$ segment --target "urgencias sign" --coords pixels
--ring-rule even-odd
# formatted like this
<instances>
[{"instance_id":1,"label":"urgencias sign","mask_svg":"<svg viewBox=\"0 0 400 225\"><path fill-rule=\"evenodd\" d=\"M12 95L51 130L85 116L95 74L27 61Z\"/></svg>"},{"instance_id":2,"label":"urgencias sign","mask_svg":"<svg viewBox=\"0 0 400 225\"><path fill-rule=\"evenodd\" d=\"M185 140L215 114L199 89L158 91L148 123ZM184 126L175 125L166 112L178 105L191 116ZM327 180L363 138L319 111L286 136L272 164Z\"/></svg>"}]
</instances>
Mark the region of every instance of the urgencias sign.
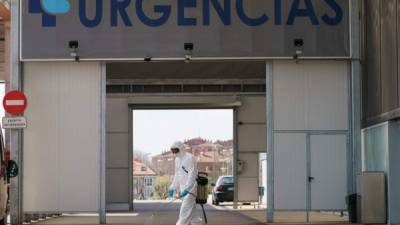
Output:
<instances>
[{"instance_id":1,"label":"urgencias sign","mask_svg":"<svg viewBox=\"0 0 400 225\"><path fill-rule=\"evenodd\" d=\"M349 0L343 0L28 0L22 2L22 59L53 59L68 58L68 40L76 40L80 41L79 50L80 58L104 58L111 59L155 57L161 58L184 57L183 43L188 42L194 43L194 57L277 57L294 55L293 39L300 38L304 40L304 56L348 56L349 29Z\"/></svg>"}]
</instances>

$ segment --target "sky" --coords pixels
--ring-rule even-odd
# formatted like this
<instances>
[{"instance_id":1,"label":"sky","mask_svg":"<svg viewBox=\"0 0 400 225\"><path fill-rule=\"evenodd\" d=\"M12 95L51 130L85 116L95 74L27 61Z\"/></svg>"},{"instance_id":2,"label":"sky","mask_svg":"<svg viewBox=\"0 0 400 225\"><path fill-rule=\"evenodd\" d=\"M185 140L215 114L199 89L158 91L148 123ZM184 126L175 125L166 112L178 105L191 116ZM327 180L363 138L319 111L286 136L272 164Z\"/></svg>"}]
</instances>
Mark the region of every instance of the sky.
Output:
<instances>
[{"instance_id":1,"label":"sky","mask_svg":"<svg viewBox=\"0 0 400 225\"><path fill-rule=\"evenodd\" d=\"M233 138L233 110L134 110L133 115L133 148L152 155L155 155L169 149L173 142L178 141L183 141L187 139L199 137L210 140L228 140Z\"/></svg>"}]
</instances>

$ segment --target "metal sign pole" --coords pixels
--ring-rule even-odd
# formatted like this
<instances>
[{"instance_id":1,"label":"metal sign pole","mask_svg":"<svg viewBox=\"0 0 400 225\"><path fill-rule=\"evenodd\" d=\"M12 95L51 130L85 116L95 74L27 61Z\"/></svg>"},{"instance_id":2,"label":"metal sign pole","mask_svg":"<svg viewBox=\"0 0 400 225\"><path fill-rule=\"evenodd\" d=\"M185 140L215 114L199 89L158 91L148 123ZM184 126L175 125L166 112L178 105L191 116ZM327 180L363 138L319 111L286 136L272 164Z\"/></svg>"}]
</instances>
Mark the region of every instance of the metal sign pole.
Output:
<instances>
[{"instance_id":1,"label":"metal sign pole","mask_svg":"<svg viewBox=\"0 0 400 225\"><path fill-rule=\"evenodd\" d=\"M22 184L23 168L21 142L22 131L14 129L9 132L10 135L9 140L11 156L11 159L18 163L21 172L18 177L11 179L10 192L10 200L12 204L10 209L11 219L11 225L17 225L22 224L23 220L22 203ZM19 36L20 4L20 0L11 0L11 15L10 54L10 89L15 90L20 90L22 85L20 65L19 56Z\"/></svg>"}]
</instances>

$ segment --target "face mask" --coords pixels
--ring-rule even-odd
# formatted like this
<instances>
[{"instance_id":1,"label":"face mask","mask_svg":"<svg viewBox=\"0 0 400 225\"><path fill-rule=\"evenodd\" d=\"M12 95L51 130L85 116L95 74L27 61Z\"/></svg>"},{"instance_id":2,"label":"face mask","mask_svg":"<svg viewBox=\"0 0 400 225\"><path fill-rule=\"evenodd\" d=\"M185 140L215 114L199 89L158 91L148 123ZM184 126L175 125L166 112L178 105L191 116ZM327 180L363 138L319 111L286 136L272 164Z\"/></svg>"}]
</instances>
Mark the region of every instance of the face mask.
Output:
<instances>
[{"instance_id":1,"label":"face mask","mask_svg":"<svg viewBox=\"0 0 400 225\"><path fill-rule=\"evenodd\" d=\"M176 154L180 152L181 151L177 148L174 148L170 150L173 152L171 153Z\"/></svg>"}]
</instances>

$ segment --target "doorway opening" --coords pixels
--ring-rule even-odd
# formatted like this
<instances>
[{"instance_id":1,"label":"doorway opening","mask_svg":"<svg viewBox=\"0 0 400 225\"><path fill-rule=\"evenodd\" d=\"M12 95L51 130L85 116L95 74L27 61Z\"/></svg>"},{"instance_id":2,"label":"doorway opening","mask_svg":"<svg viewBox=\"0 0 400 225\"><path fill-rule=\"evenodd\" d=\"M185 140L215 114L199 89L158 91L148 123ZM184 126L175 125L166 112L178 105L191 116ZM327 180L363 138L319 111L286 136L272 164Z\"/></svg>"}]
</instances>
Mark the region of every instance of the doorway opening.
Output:
<instances>
[{"instance_id":1,"label":"doorway opening","mask_svg":"<svg viewBox=\"0 0 400 225\"><path fill-rule=\"evenodd\" d=\"M207 210L221 210L220 206L225 205L229 206L233 205L234 191L233 165L234 147L234 109L133 109L132 114L132 176L132 194L134 211L139 212L144 211L177 212L179 207L179 200L173 201L167 199L167 191L172 182L175 171L175 158L169 147L176 141L180 141L185 144L187 152L194 155L198 162L198 171L208 174L209 181ZM221 205L217 208L216 204Z\"/></svg>"}]
</instances>

